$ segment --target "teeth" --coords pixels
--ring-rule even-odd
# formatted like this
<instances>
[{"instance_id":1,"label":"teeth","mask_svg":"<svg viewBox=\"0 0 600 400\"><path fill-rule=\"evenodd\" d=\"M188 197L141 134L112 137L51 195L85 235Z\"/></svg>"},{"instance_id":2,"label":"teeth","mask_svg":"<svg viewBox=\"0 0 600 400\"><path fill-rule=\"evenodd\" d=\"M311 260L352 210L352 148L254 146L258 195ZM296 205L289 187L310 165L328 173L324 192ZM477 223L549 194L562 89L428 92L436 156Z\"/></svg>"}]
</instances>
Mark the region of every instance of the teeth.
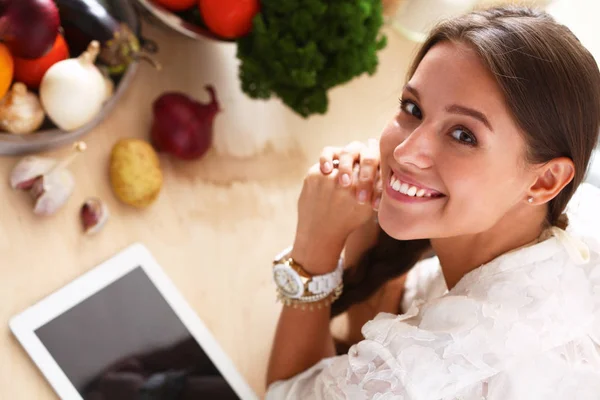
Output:
<instances>
[{"instance_id":1,"label":"teeth","mask_svg":"<svg viewBox=\"0 0 600 400\"><path fill-rule=\"evenodd\" d=\"M390 185L392 189L408 196L415 197L432 197L431 193L426 193L426 189L416 187L399 181L393 174L390 180Z\"/></svg>"},{"instance_id":2,"label":"teeth","mask_svg":"<svg viewBox=\"0 0 600 400\"><path fill-rule=\"evenodd\" d=\"M399 191L404 194L407 194L409 189L409 185L405 183L402 183L400 187Z\"/></svg>"}]
</instances>

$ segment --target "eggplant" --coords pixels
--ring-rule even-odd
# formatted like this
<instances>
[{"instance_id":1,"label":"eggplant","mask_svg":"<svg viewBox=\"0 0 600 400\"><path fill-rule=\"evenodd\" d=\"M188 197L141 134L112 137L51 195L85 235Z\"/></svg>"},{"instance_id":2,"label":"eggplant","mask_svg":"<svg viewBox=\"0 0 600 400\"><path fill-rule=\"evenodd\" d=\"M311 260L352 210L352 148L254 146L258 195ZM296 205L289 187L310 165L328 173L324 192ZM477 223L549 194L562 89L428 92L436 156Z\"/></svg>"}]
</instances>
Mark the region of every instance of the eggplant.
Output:
<instances>
[{"instance_id":1,"label":"eggplant","mask_svg":"<svg viewBox=\"0 0 600 400\"><path fill-rule=\"evenodd\" d=\"M131 62L138 59L145 59L158 66L142 49L139 37L140 25L134 10L129 1L117 0L55 0L59 10L61 25L71 52L71 56L75 57L85 51L92 40L98 40L102 46L98 59L101 63L106 65L109 73L113 75L119 75L123 73ZM145 50L152 52L156 50L156 45L150 45L149 41L143 40L149 44L143 46Z\"/></svg>"},{"instance_id":2,"label":"eggplant","mask_svg":"<svg viewBox=\"0 0 600 400\"><path fill-rule=\"evenodd\" d=\"M141 26L138 14L131 3L131 0L95 0L99 3L109 12L109 14L118 20L127 24L135 35L139 38L141 38Z\"/></svg>"}]
</instances>

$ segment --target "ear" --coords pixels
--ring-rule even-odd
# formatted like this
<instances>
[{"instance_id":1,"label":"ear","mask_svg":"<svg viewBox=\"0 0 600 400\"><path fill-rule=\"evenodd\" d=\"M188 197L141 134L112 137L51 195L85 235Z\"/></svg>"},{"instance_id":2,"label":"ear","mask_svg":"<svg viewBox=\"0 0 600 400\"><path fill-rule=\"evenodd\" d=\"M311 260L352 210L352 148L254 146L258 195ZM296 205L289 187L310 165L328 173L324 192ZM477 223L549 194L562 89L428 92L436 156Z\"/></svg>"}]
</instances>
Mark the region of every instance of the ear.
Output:
<instances>
[{"instance_id":1,"label":"ear","mask_svg":"<svg viewBox=\"0 0 600 400\"><path fill-rule=\"evenodd\" d=\"M570 158L564 157L560 157L554 159L549 162L544 164L537 168L537 178L530 188L528 196L533 197L532 204L543 204L548 202L555 198L560 193L562 189L570 183L574 176L575 170L574 163Z\"/></svg>"}]
</instances>

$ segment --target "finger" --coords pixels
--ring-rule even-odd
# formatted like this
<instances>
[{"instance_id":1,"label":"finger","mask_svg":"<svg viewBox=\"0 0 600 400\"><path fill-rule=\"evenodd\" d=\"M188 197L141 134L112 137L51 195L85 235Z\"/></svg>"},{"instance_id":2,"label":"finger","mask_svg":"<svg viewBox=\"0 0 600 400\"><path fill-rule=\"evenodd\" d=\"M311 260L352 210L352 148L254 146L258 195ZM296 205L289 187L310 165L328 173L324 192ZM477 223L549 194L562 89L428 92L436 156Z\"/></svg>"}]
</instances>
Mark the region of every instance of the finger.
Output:
<instances>
[{"instance_id":1,"label":"finger","mask_svg":"<svg viewBox=\"0 0 600 400\"><path fill-rule=\"evenodd\" d=\"M336 147L328 146L323 149L320 156L320 169L322 173L327 175L333 171L334 167L333 161L338 158L341 151L341 147Z\"/></svg>"},{"instance_id":2,"label":"finger","mask_svg":"<svg viewBox=\"0 0 600 400\"><path fill-rule=\"evenodd\" d=\"M380 152L377 140L373 139L369 139L367 146L363 146L361 150L360 157L360 180L371 186L374 180L376 174L379 168L380 160Z\"/></svg>"},{"instance_id":3,"label":"finger","mask_svg":"<svg viewBox=\"0 0 600 400\"><path fill-rule=\"evenodd\" d=\"M311 165L306 174L305 179L310 179L314 178L319 179L325 177L322 175L326 175L331 181L336 182L338 173L337 169L333 169L331 173L327 174L323 174L321 170L321 165L320 163L316 163L312 165Z\"/></svg>"},{"instance_id":4,"label":"finger","mask_svg":"<svg viewBox=\"0 0 600 400\"><path fill-rule=\"evenodd\" d=\"M357 199L359 203L364 204L371 201L372 194L376 176L379 168L379 148L376 140L369 140L368 145L361 149L359 179L357 186Z\"/></svg>"},{"instance_id":5,"label":"finger","mask_svg":"<svg viewBox=\"0 0 600 400\"><path fill-rule=\"evenodd\" d=\"M383 184L380 171L378 171L375 180L374 189L372 197L372 206L374 210L378 210L383 190Z\"/></svg>"},{"instance_id":6,"label":"finger","mask_svg":"<svg viewBox=\"0 0 600 400\"><path fill-rule=\"evenodd\" d=\"M338 165L340 183L343 187L347 187L351 185L354 165L359 159L360 155L360 150L364 145L359 142L353 142L343 148L339 156L339 167Z\"/></svg>"}]
</instances>

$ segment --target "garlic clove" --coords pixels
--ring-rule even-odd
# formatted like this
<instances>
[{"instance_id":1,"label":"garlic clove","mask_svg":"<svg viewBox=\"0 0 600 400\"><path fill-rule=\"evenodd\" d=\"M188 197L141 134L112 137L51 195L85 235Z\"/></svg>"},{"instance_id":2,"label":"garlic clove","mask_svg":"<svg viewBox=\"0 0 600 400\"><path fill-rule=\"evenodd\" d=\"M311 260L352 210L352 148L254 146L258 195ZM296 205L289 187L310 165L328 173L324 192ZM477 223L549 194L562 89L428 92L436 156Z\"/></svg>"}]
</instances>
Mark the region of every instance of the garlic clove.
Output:
<instances>
[{"instance_id":1,"label":"garlic clove","mask_svg":"<svg viewBox=\"0 0 600 400\"><path fill-rule=\"evenodd\" d=\"M98 198L93 197L87 199L82 206L80 212L80 217L85 234L90 235L94 234L101 230L108 219L109 215L108 207Z\"/></svg>"},{"instance_id":2,"label":"garlic clove","mask_svg":"<svg viewBox=\"0 0 600 400\"><path fill-rule=\"evenodd\" d=\"M73 192L75 185L75 181L71 171L64 169L56 169L37 178L30 192L35 202L33 213L37 215L47 216L55 214L67 201Z\"/></svg>"},{"instance_id":3,"label":"garlic clove","mask_svg":"<svg viewBox=\"0 0 600 400\"><path fill-rule=\"evenodd\" d=\"M29 190L34 183L35 179L49 171L57 164L56 160L48 158L33 156L26 156L16 164L12 170L9 178L11 187L14 189Z\"/></svg>"},{"instance_id":4,"label":"garlic clove","mask_svg":"<svg viewBox=\"0 0 600 400\"><path fill-rule=\"evenodd\" d=\"M42 124L45 118L45 114L39 99L34 93L27 91L27 87L22 82L17 82L13 84L11 91L0 101L0 128L8 132L16 134L27 134L36 131Z\"/></svg>"}]
</instances>

